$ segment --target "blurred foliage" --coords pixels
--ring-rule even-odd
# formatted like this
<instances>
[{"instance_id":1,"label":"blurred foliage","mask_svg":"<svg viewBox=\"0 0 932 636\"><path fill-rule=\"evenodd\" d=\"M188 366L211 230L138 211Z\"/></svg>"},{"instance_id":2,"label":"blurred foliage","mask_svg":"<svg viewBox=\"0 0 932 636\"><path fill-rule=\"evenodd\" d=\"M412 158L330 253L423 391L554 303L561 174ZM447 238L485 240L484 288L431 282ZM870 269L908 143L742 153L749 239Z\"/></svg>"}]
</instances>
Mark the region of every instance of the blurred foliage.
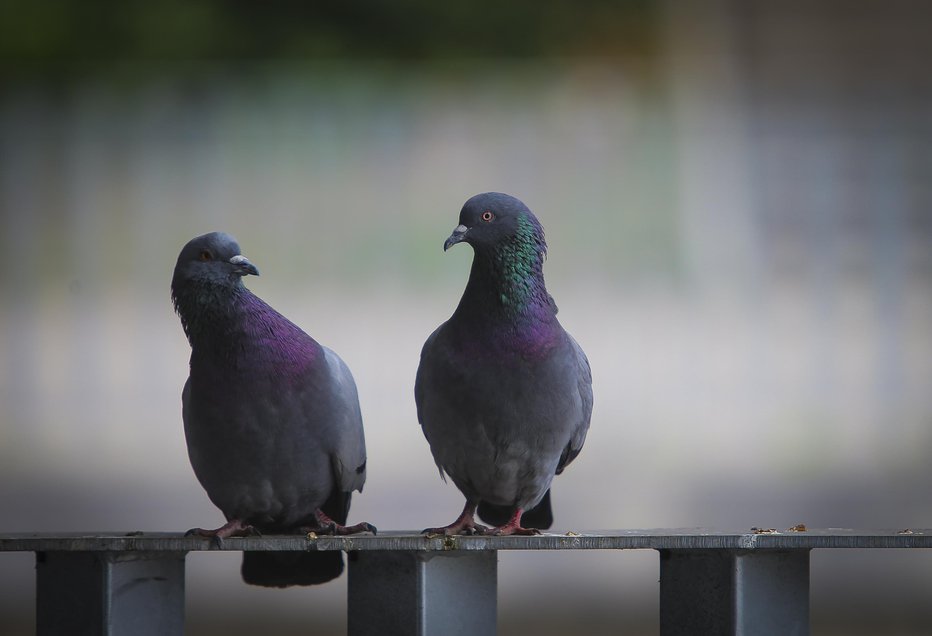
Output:
<instances>
[{"instance_id":1,"label":"blurred foliage","mask_svg":"<svg viewBox=\"0 0 932 636\"><path fill-rule=\"evenodd\" d=\"M594 56L600 57L644 55L652 48L655 3L648 0L552 0L543 4L532 0L453 2L422 0L355 2L328 1L320 2L233 0L133 0L122 2L111 0L5 0L0 3L0 71L7 77L52 76L107 69L114 62L173 64L186 61L293 60L349 58L380 58L404 61L461 58Z\"/></svg>"}]
</instances>

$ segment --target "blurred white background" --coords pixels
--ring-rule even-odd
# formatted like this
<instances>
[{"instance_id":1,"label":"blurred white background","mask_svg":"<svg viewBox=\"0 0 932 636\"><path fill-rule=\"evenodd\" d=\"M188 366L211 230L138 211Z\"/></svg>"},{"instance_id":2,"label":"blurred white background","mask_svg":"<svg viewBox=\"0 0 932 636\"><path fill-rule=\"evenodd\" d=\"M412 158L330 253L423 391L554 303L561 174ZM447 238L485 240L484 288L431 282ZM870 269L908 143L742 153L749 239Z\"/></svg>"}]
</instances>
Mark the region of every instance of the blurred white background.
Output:
<instances>
[{"instance_id":1,"label":"blurred white background","mask_svg":"<svg viewBox=\"0 0 932 636\"><path fill-rule=\"evenodd\" d=\"M553 488L557 532L626 527L854 527L898 529L932 527L928 465L932 447L932 114L928 27L932 13L923 3L709 2L648 4L652 46L635 54L448 60L411 64L364 60L184 63L181 69L134 79L132 64L104 80L91 74L61 85L21 80L0 96L0 531L179 531L223 522L189 469L179 416L189 350L167 292L177 252L191 236L215 229L231 232L263 274L246 285L347 361L359 386L369 453L369 481L350 514L384 529L418 529L449 522L463 505L459 492L441 482L415 418L413 380L421 344L456 305L468 274L471 250L440 248L468 196L492 189L522 198L545 224L550 248L545 273L564 325L588 352L594 375L595 409L587 446ZM502 634L544 629L594 633L656 632L657 558L651 553L500 554ZM864 552L813 553L814 633L929 633L932 555ZM279 591L250 588L239 581L239 554L197 554L188 555L188 634L245 633L261 624L301 633L342 633L346 578L321 588ZM0 633L32 632L33 555L0 554Z\"/></svg>"}]
</instances>

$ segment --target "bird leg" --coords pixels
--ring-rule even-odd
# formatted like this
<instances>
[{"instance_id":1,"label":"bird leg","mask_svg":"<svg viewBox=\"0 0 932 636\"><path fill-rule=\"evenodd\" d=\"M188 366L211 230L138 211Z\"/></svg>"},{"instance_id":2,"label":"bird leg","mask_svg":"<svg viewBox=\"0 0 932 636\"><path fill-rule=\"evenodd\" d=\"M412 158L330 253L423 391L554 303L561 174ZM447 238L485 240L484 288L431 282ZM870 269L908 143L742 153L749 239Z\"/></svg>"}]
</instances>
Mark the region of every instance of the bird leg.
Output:
<instances>
[{"instance_id":1,"label":"bird leg","mask_svg":"<svg viewBox=\"0 0 932 636\"><path fill-rule=\"evenodd\" d=\"M315 513L316 526L305 526L300 529L304 533L311 533L333 535L346 535L355 534L363 532L370 532L377 535L377 528L371 524L366 522L362 522L349 526L342 525L333 520L325 513L318 508Z\"/></svg>"},{"instance_id":2,"label":"bird leg","mask_svg":"<svg viewBox=\"0 0 932 636\"><path fill-rule=\"evenodd\" d=\"M499 536L512 535L537 535L541 534L540 530L533 528L525 528L520 525L520 522L523 511L520 507L516 509L510 520L505 525L487 529L483 534Z\"/></svg>"},{"instance_id":3,"label":"bird leg","mask_svg":"<svg viewBox=\"0 0 932 636\"><path fill-rule=\"evenodd\" d=\"M211 538L216 547L221 547L224 539L231 537L260 536L259 531L251 525L246 523L239 519L232 519L222 526L218 528L211 530L199 528L193 528L185 532L185 536L190 536L194 535L202 537Z\"/></svg>"},{"instance_id":4,"label":"bird leg","mask_svg":"<svg viewBox=\"0 0 932 636\"><path fill-rule=\"evenodd\" d=\"M478 503L467 500L462 512L454 522L446 526L433 528L428 528L422 531L422 534L440 534L445 536L449 536L461 534L484 534L489 528L476 523L474 517Z\"/></svg>"}]
</instances>

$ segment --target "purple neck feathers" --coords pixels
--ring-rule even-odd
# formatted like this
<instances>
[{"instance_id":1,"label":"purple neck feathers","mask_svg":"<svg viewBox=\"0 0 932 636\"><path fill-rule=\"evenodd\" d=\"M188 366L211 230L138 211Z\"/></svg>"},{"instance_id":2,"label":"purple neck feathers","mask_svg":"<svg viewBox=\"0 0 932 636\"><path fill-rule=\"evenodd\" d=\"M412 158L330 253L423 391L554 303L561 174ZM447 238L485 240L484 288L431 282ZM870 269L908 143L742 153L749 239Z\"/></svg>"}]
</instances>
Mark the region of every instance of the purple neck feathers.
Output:
<instances>
[{"instance_id":1,"label":"purple neck feathers","mask_svg":"<svg viewBox=\"0 0 932 636\"><path fill-rule=\"evenodd\" d=\"M545 287L542 273L538 269L525 278L502 277L493 263L477 256L474 260L469 281L459 304L450 320L450 325L458 335L461 345L472 354L481 355L485 352L493 355L510 351L529 357L544 355L560 341L563 332L556 317L556 310Z\"/></svg>"},{"instance_id":2,"label":"purple neck feathers","mask_svg":"<svg viewBox=\"0 0 932 636\"><path fill-rule=\"evenodd\" d=\"M319 344L290 321L241 284L231 290L198 290L193 294L175 296L175 305L192 349L192 361L199 356L207 356L216 359L225 359L235 364L244 361L251 367L273 375L301 375L318 359L322 359L322 350Z\"/></svg>"}]
</instances>

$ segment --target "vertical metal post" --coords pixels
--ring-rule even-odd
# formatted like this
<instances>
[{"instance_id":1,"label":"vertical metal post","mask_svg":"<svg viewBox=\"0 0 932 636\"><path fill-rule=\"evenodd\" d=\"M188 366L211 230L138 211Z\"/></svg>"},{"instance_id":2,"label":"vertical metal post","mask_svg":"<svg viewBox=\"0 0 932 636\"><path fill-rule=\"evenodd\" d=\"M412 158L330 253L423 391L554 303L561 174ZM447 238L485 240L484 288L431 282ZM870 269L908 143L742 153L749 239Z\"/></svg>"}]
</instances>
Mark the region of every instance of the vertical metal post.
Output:
<instances>
[{"instance_id":1,"label":"vertical metal post","mask_svg":"<svg viewBox=\"0 0 932 636\"><path fill-rule=\"evenodd\" d=\"M704 549L688 550L660 550L660 636L807 636L809 632L809 550L753 550L749 551Z\"/></svg>"},{"instance_id":2,"label":"vertical metal post","mask_svg":"<svg viewBox=\"0 0 932 636\"><path fill-rule=\"evenodd\" d=\"M184 553L165 552L37 552L37 635L44 636L63 634L90 634L106 636L139 635L182 635L184 630Z\"/></svg>"},{"instance_id":3,"label":"vertical metal post","mask_svg":"<svg viewBox=\"0 0 932 636\"><path fill-rule=\"evenodd\" d=\"M425 636L440 634L447 636L495 635L496 631L497 599L497 553L493 551L457 552L373 551L349 552L348 609L348 636L384 636L388 635Z\"/></svg>"}]
</instances>

